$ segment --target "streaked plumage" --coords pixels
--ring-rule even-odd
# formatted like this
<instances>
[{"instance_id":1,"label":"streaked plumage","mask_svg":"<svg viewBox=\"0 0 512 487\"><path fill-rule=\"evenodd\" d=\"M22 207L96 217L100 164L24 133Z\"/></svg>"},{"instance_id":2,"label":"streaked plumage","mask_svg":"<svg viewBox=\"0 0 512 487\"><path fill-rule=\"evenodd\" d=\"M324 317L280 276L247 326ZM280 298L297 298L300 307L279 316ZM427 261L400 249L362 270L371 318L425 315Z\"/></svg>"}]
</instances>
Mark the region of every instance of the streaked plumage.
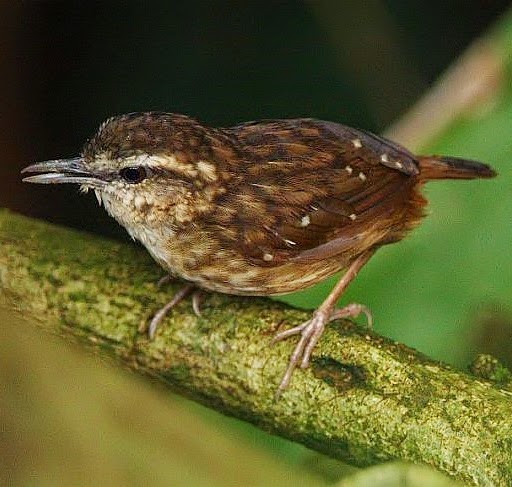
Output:
<instances>
[{"instance_id":1,"label":"streaked plumage","mask_svg":"<svg viewBox=\"0 0 512 487\"><path fill-rule=\"evenodd\" d=\"M343 316L353 316L366 309L360 305L351 305L338 311L334 308L337 298L378 247L398 241L421 220L426 202L420 191L423 184L432 179L467 179L493 177L495 172L485 164L456 158L416 156L397 144L369 133L334 123L310 119L272 120L246 123L228 128L210 128L184 115L156 112L127 114L107 120L84 148L80 158L36 164L24 170L37 174L26 178L29 182L52 183L73 182L94 190L108 212L124 226L133 237L141 241L161 266L169 272L208 290L241 295L269 295L289 293L309 286L343 269L348 272L308 323L277 336L278 340L293 334L302 334L279 390L286 388L296 364L307 365L312 350L326 324L332 319Z\"/></svg>"}]
</instances>

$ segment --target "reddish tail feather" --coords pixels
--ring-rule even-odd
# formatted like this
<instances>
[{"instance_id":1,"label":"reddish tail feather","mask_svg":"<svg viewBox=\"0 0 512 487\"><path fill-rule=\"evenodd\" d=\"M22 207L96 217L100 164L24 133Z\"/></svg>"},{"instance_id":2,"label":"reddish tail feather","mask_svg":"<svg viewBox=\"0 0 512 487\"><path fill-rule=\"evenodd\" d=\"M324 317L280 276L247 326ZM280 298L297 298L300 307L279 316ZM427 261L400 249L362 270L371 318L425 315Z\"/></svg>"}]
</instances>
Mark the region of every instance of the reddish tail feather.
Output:
<instances>
[{"instance_id":1,"label":"reddish tail feather","mask_svg":"<svg viewBox=\"0 0 512 487\"><path fill-rule=\"evenodd\" d=\"M497 174L489 165L476 161L453 157L421 156L419 162L420 169L419 178L424 181L440 179L464 179L491 178L496 176Z\"/></svg>"}]
</instances>

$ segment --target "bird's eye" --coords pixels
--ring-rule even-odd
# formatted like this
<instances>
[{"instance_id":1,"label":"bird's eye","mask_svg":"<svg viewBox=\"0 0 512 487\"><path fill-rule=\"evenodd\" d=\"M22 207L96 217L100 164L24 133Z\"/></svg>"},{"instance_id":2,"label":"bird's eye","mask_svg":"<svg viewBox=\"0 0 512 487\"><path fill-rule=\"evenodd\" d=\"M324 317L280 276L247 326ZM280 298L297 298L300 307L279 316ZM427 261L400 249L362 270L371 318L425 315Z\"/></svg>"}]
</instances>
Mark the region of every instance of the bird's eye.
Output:
<instances>
[{"instance_id":1,"label":"bird's eye","mask_svg":"<svg viewBox=\"0 0 512 487\"><path fill-rule=\"evenodd\" d=\"M120 170L120 176L127 182L133 184L139 183L148 177L148 170L143 166L137 166L133 167L125 167Z\"/></svg>"}]
</instances>

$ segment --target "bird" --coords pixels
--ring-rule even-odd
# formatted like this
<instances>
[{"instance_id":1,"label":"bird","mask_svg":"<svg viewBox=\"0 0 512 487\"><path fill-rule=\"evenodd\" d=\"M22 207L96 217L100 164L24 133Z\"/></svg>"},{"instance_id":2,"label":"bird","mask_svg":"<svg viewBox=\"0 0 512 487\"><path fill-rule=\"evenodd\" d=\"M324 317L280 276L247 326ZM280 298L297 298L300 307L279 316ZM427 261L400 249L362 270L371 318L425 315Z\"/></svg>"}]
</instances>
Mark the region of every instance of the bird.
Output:
<instances>
[{"instance_id":1,"label":"bird","mask_svg":"<svg viewBox=\"0 0 512 487\"><path fill-rule=\"evenodd\" d=\"M23 169L24 182L47 184L76 183L83 191L93 190L99 202L135 239L140 241L159 265L170 275L179 277L188 283L152 319L148 332L152 338L164 317L174 305L196 289L246 296L277 296L305 289L341 271L342 276L327 297L307 322L276 334L272 342L299 336L277 390L279 395L288 387L295 369L308 367L314 349L328 323L341 318L354 318L364 312L371 322L371 313L365 305L353 303L337 308L337 302L357 274L381 246L398 242L417 226L425 215L426 199L421 191L424 184L432 180L491 178L497 174L489 165L464 158L414 154L399 144L369 132L333 122L309 118L264 120L243 123L227 128L210 127L186 115L163 112L135 112L108 118L85 144L79 156L36 163Z\"/></svg>"}]
</instances>

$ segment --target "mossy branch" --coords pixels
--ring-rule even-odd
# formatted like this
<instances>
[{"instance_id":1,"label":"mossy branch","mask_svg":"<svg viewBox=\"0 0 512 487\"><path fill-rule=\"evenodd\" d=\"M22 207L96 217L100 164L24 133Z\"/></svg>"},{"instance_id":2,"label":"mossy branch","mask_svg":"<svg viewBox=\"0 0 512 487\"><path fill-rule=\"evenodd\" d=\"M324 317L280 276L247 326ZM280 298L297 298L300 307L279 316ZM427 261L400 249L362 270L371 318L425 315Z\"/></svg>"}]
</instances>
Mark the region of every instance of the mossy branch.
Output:
<instances>
[{"instance_id":1,"label":"mossy branch","mask_svg":"<svg viewBox=\"0 0 512 487\"><path fill-rule=\"evenodd\" d=\"M2 210L0 216L0 286L2 302L28 316L35 317L42 328L67 339L77 339L102 353L109 354L135 371L158 377L175 390L217 410L249 421L262 428L353 464L362 466L397 458L432 465L459 479L481 485L512 485L512 395L506 391L432 361L413 350L358 327L349 321L330 326L319 344L311 369L296 372L290 387L277 402L274 397L279 378L285 369L292 344L288 341L270 347L271 336L278 329L295 325L305 320L309 314L266 299L239 298L214 294L206 295L202 317L195 317L188 302L178 306L154 341L149 341L139 330L178 287L158 289L156 283L162 273L142 249L36 221Z\"/></svg>"}]
</instances>

